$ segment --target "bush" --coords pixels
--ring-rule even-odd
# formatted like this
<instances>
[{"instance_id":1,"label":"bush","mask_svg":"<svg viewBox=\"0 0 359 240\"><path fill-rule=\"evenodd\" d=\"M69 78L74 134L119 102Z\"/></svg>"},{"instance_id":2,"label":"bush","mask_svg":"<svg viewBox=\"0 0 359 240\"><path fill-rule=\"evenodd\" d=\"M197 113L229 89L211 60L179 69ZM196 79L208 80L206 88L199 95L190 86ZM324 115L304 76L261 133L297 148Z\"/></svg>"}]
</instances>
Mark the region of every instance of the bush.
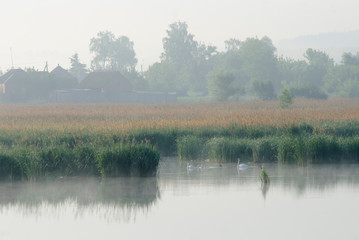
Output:
<instances>
[{"instance_id":1,"label":"bush","mask_svg":"<svg viewBox=\"0 0 359 240\"><path fill-rule=\"evenodd\" d=\"M283 88L280 95L279 100L280 98L280 107L283 108L288 108L293 102L291 93L289 89L287 88Z\"/></svg>"},{"instance_id":2,"label":"bush","mask_svg":"<svg viewBox=\"0 0 359 240\"><path fill-rule=\"evenodd\" d=\"M290 90L291 93L293 97L303 97L311 99L327 99L328 97L328 95L318 87L314 85L308 84L310 85L305 85L297 87L292 87Z\"/></svg>"},{"instance_id":3,"label":"bush","mask_svg":"<svg viewBox=\"0 0 359 240\"><path fill-rule=\"evenodd\" d=\"M274 87L272 82L267 80L268 81L254 81L253 84L254 90L256 94L260 99L265 100L273 100L277 97L275 93Z\"/></svg>"}]
</instances>

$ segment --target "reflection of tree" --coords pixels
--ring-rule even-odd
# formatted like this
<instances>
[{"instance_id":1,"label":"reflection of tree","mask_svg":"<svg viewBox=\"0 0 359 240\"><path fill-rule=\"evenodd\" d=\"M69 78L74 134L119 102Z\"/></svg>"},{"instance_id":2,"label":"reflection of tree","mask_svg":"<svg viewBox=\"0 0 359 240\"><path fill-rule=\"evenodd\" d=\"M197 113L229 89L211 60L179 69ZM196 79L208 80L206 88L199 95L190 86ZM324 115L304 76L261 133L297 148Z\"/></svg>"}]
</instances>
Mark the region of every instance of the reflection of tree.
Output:
<instances>
[{"instance_id":1,"label":"reflection of tree","mask_svg":"<svg viewBox=\"0 0 359 240\"><path fill-rule=\"evenodd\" d=\"M151 206L153 206L160 197L160 191L158 185L157 178L117 178L104 180L92 179L75 179L59 181L50 181L34 183L23 182L11 183L4 183L0 184L0 209L5 209L13 206L25 212L35 213L37 209L46 208L56 210L58 206L70 205L77 209L77 214L81 215L78 211L87 212L91 212L95 205L96 211L105 215L112 215L117 218L122 214L126 216L121 216L128 220L138 211L144 210L148 211Z\"/></svg>"}]
</instances>

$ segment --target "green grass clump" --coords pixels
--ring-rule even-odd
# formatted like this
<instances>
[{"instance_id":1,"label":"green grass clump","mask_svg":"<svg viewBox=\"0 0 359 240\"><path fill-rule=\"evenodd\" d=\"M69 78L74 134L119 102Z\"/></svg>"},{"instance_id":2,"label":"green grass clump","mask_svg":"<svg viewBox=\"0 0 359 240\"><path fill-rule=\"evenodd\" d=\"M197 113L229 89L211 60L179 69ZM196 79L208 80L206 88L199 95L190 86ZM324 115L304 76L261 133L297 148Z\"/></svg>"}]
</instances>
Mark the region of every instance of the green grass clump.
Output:
<instances>
[{"instance_id":1,"label":"green grass clump","mask_svg":"<svg viewBox=\"0 0 359 240\"><path fill-rule=\"evenodd\" d=\"M285 136L283 137L278 139L278 161L279 163L288 164L288 163L293 164L303 165L305 161L306 157L306 146L303 137L301 136L293 137L295 136Z\"/></svg>"},{"instance_id":2,"label":"green grass clump","mask_svg":"<svg viewBox=\"0 0 359 240\"><path fill-rule=\"evenodd\" d=\"M21 168L19 163L14 156L10 155L7 153L1 152L0 155L0 179L3 180L12 180L21 179Z\"/></svg>"},{"instance_id":3,"label":"green grass clump","mask_svg":"<svg viewBox=\"0 0 359 240\"><path fill-rule=\"evenodd\" d=\"M123 145L116 146L109 148L103 148L99 151L98 156L98 168L103 178L104 177L126 176L133 175L137 175L141 176L154 175L156 172L160 157L159 153L156 150L149 146L144 144L134 145L127 144Z\"/></svg>"},{"instance_id":4,"label":"green grass clump","mask_svg":"<svg viewBox=\"0 0 359 240\"><path fill-rule=\"evenodd\" d=\"M268 137L264 138L256 139L253 143L252 147L253 157L253 162L273 162L277 160L278 147L278 143L277 138L273 137Z\"/></svg>"},{"instance_id":5,"label":"green grass clump","mask_svg":"<svg viewBox=\"0 0 359 240\"><path fill-rule=\"evenodd\" d=\"M260 176L262 183L263 184L268 184L270 183L270 179L269 176L266 171L264 166L262 166L262 168Z\"/></svg>"},{"instance_id":6,"label":"green grass clump","mask_svg":"<svg viewBox=\"0 0 359 240\"><path fill-rule=\"evenodd\" d=\"M235 162L240 157L243 159L249 159L252 155L251 140L247 139L240 139L226 138L222 137L220 138L213 138L207 142L208 156L210 159L223 162Z\"/></svg>"},{"instance_id":7,"label":"green grass clump","mask_svg":"<svg viewBox=\"0 0 359 240\"><path fill-rule=\"evenodd\" d=\"M308 154L307 158L309 163L317 163L330 162L339 161L342 155L342 149L339 143L339 139L331 136L319 135L316 135L309 137L307 143L307 154Z\"/></svg>"},{"instance_id":8,"label":"green grass clump","mask_svg":"<svg viewBox=\"0 0 359 240\"><path fill-rule=\"evenodd\" d=\"M144 176L156 174L157 168L159 163L160 155L152 146L145 144L132 143L130 144L114 144L107 147L103 146L95 146L88 144L76 145L74 148L65 146L51 146L43 148L29 147L16 147L8 149L0 149L0 179L5 180L10 180L21 179L33 181L46 177L71 176L101 176L106 177L129 176Z\"/></svg>"},{"instance_id":9,"label":"green grass clump","mask_svg":"<svg viewBox=\"0 0 359 240\"><path fill-rule=\"evenodd\" d=\"M190 160L203 158L206 155L204 154L205 148L205 140L197 136L189 135L185 136L184 136L177 139L177 150L179 158L183 160Z\"/></svg>"},{"instance_id":10,"label":"green grass clump","mask_svg":"<svg viewBox=\"0 0 359 240\"><path fill-rule=\"evenodd\" d=\"M359 162L359 136L354 136L356 137L344 138L339 139L339 144L342 151L342 158L349 160L356 161L354 162Z\"/></svg>"}]
</instances>

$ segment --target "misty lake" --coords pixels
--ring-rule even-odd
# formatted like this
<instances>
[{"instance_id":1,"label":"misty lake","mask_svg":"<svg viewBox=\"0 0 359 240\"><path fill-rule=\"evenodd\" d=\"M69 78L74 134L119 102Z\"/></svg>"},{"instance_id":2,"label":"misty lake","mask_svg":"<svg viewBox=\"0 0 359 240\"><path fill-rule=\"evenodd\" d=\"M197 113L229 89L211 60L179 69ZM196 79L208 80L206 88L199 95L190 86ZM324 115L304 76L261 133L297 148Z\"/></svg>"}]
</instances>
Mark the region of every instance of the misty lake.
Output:
<instances>
[{"instance_id":1,"label":"misty lake","mask_svg":"<svg viewBox=\"0 0 359 240\"><path fill-rule=\"evenodd\" d=\"M305 167L291 166L280 166L276 164L265 164L272 183L266 188L261 187L259 165L243 170L237 170L236 164L225 164L221 167L215 163L207 163L208 168L187 171L186 164L172 158L162 160L157 178L122 178L110 179L82 178L62 179L32 183L27 182L9 183L0 183L0 239L120 239L280 239L359 239L358 217L359 213L359 165L314 165Z\"/></svg>"}]
</instances>

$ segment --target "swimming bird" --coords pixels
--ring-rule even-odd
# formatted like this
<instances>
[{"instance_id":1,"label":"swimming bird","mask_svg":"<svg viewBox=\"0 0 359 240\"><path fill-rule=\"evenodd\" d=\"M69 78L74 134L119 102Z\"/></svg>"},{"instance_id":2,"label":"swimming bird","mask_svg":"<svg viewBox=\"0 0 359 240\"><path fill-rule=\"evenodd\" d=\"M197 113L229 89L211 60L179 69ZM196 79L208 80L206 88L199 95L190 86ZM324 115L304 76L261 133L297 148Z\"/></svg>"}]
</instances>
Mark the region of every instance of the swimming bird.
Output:
<instances>
[{"instance_id":1,"label":"swimming bird","mask_svg":"<svg viewBox=\"0 0 359 240\"><path fill-rule=\"evenodd\" d=\"M237 167L237 169L243 170L248 168L249 166L247 164L241 163L240 165L240 158L238 158Z\"/></svg>"},{"instance_id":2,"label":"swimming bird","mask_svg":"<svg viewBox=\"0 0 359 240\"><path fill-rule=\"evenodd\" d=\"M187 170L190 171L194 170L197 168L195 166L187 163Z\"/></svg>"}]
</instances>

